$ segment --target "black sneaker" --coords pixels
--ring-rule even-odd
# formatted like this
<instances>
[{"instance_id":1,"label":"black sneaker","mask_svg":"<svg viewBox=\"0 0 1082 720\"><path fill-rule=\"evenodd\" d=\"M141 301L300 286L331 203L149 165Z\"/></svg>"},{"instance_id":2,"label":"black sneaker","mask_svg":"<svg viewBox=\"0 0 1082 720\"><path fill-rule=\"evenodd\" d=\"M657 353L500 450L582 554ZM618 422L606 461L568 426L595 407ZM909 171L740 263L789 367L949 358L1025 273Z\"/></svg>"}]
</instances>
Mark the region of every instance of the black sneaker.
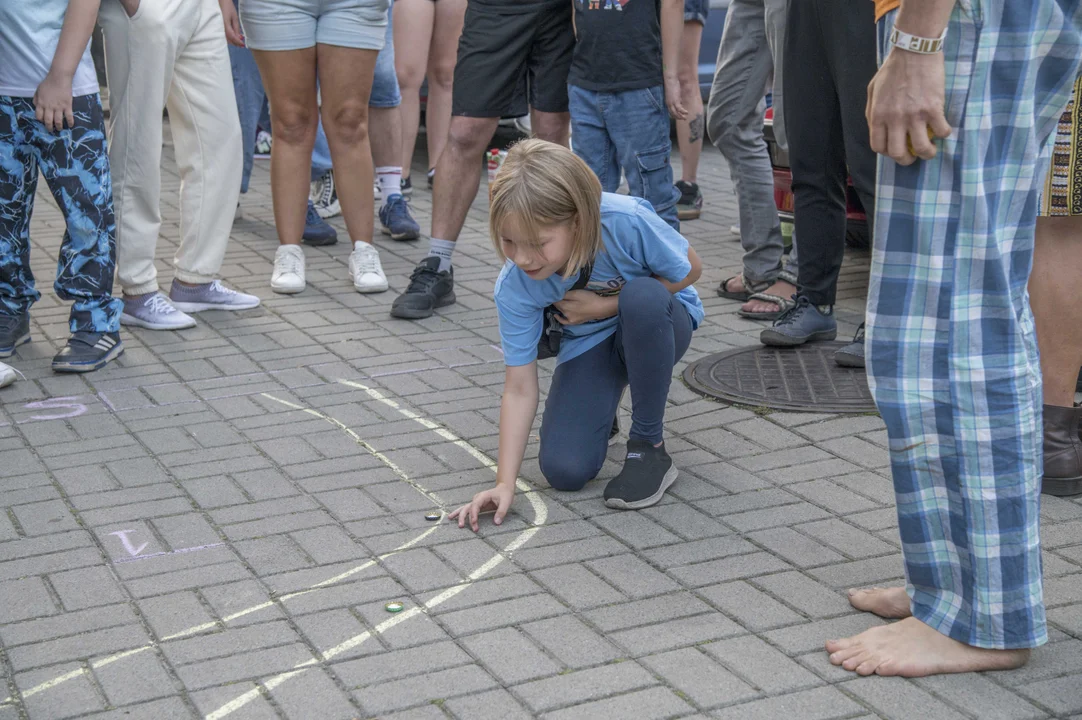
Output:
<instances>
[{"instance_id":1,"label":"black sneaker","mask_svg":"<svg viewBox=\"0 0 1082 720\"><path fill-rule=\"evenodd\" d=\"M862 322L856 333L852 342L838 350L834 354L834 359L839 366L849 368L865 368L865 326Z\"/></svg>"},{"instance_id":2,"label":"black sneaker","mask_svg":"<svg viewBox=\"0 0 1082 720\"><path fill-rule=\"evenodd\" d=\"M95 333L89 332L77 332L72 334L67 344L52 360L52 369L57 372L70 373L80 373L89 372L99 369L123 353L124 348L118 332Z\"/></svg>"},{"instance_id":3,"label":"black sneaker","mask_svg":"<svg viewBox=\"0 0 1082 720\"><path fill-rule=\"evenodd\" d=\"M406 177L401 180L400 186L401 188L401 194L408 198L412 196L413 190L412 182L410 177Z\"/></svg>"},{"instance_id":4,"label":"black sneaker","mask_svg":"<svg viewBox=\"0 0 1082 720\"><path fill-rule=\"evenodd\" d=\"M624 467L618 475L608 483L604 491L605 505L612 508L632 510L645 508L657 504L675 480L678 474L677 469L665 450L664 444L656 448L647 441L633 438L628 441L628 448Z\"/></svg>"},{"instance_id":5,"label":"black sneaker","mask_svg":"<svg viewBox=\"0 0 1082 720\"><path fill-rule=\"evenodd\" d=\"M703 201L703 196L700 188L697 183L689 183L682 180L675 183L675 187L680 193L680 197L677 204L678 220L692 220L700 218Z\"/></svg>"},{"instance_id":6,"label":"black sneaker","mask_svg":"<svg viewBox=\"0 0 1082 720\"><path fill-rule=\"evenodd\" d=\"M30 341L30 335L29 314L25 313L15 316L6 315L0 316L0 358L9 358L18 346Z\"/></svg>"},{"instance_id":7,"label":"black sneaker","mask_svg":"<svg viewBox=\"0 0 1082 720\"><path fill-rule=\"evenodd\" d=\"M391 311L392 317L407 319L421 319L430 317L436 308L447 306L455 302L453 268L443 272L439 271L440 258L431 255L420 262L412 273L410 283L406 291L394 300Z\"/></svg>"},{"instance_id":8,"label":"black sneaker","mask_svg":"<svg viewBox=\"0 0 1082 720\"><path fill-rule=\"evenodd\" d=\"M434 185L434 181L435 173L436 172L435 168L430 168L427 173L427 186L428 190L432 190Z\"/></svg>"}]
</instances>

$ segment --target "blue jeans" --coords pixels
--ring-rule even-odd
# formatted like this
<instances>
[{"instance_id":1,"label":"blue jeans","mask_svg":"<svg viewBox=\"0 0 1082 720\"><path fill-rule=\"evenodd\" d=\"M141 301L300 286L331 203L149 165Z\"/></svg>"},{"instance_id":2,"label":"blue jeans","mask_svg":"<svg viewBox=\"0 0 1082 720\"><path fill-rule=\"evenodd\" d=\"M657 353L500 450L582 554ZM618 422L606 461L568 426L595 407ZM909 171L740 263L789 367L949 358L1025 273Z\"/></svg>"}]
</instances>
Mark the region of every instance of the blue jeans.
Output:
<instances>
[{"instance_id":1,"label":"blue jeans","mask_svg":"<svg viewBox=\"0 0 1082 720\"><path fill-rule=\"evenodd\" d=\"M684 304L654 278L636 278L626 284L619 295L617 331L589 351L557 366L553 376L542 419L539 462L542 473L554 489L578 490L599 472L605 460L612 423L625 387L630 386L633 407L630 437L657 443L662 441L664 414L674 367L687 350L693 333L693 321Z\"/></svg>"},{"instance_id":2,"label":"blue jeans","mask_svg":"<svg viewBox=\"0 0 1082 720\"><path fill-rule=\"evenodd\" d=\"M674 228L680 230L676 207L679 195L673 184L673 174L670 160L671 150L669 113L665 105L662 87L656 87L618 92L596 92L569 84L568 88L571 119L573 149L590 167L599 178L604 192L615 192L620 185L621 167L627 178L631 195L643 198L650 202L659 216Z\"/></svg>"},{"instance_id":3,"label":"blue jeans","mask_svg":"<svg viewBox=\"0 0 1082 720\"><path fill-rule=\"evenodd\" d=\"M247 192L253 165L256 128L261 122L266 106L266 94L251 50L230 45L229 50L233 74L234 85L242 131L243 165L241 193ZM396 107L402 102L395 69L391 12L389 8L384 49L379 52L376 63L369 107L382 108ZM332 167L328 142L320 121L312 156L311 180L317 179Z\"/></svg>"},{"instance_id":4,"label":"blue jeans","mask_svg":"<svg viewBox=\"0 0 1082 720\"><path fill-rule=\"evenodd\" d=\"M30 266L30 223L40 170L66 220L66 229L60 249L54 290L61 299L73 301L69 324L71 332L118 332L123 301L112 297L116 257L114 208L103 115L98 93L73 98L74 127L51 133L35 116L35 107L30 98L0 96L0 316L24 315L40 297Z\"/></svg>"}]
</instances>

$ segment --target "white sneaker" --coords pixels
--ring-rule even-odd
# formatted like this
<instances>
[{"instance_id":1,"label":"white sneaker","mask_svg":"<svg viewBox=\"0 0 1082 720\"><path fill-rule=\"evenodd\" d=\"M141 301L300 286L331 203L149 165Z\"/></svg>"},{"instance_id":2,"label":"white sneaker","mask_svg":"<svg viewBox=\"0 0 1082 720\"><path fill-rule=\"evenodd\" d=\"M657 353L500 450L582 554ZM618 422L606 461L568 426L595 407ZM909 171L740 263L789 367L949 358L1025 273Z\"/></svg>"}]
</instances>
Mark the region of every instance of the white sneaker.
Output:
<instances>
[{"instance_id":1,"label":"white sneaker","mask_svg":"<svg viewBox=\"0 0 1082 720\"><path fill-rule=\"evenodd\" d=\"M388 290L389 285L381 265L379 251L372 245L365 242L358 242L350 256L349 267L354 286L359 293L376 293Z\"/></svg>"},{"instance_id":2,"label":"white sneaker","mask_svg":"<svg viewBox=\"0 0 1082 720\"><path fill-rule=\"evenodd\" d=\"M306 287L305 274L305 257L302 248L298 245L281 245L276 252L271 281L271 287L274 292L285 294L295 294L303 291Z\"/></svg>"},{"instance_id":3,"label":"white sneaker","mask_svg":"<svg viewBox=\"0 0 1082 720\"><path fill-rule=\"evenodd\" d=\"M12 384L16 381L16 372L12 367L4 363L0 362L0 388L2 388Z\"/></svg>"},{"instance_id":4,"label":"white sneaker","mask_svg":"<svg viewBox=\"0 0 1082 720\"><path fill-rule=\"evenodd\" d=\"M123 300L123 309L120 321L121 325L141 327L152 330L176 330L196 327L196 321L191 317L175 307L170 299L158 291L145 296L131 297L125 296Z\"/></svg>"}]
</instances>

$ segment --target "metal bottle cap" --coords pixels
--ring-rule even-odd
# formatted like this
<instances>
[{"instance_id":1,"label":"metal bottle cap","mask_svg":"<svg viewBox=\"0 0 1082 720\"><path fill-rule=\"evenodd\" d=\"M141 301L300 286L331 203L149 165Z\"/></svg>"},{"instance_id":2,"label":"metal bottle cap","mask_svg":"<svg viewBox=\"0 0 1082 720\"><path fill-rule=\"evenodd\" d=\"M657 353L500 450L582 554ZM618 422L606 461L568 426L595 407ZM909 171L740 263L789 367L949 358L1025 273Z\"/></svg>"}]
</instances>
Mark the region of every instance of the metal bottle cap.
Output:
<instances>
[{"instance_id":1,"label":"metal bottle cap","mask_svg":"<svg viewBox=\"0 0 1082 720\"><path fill-rule=\"evenodd\" d=\"M396 613L401 612L404 608L404 604L401 602L390 602L385 605L385 611L392 613Z\"/></svg>"}]
</instances>

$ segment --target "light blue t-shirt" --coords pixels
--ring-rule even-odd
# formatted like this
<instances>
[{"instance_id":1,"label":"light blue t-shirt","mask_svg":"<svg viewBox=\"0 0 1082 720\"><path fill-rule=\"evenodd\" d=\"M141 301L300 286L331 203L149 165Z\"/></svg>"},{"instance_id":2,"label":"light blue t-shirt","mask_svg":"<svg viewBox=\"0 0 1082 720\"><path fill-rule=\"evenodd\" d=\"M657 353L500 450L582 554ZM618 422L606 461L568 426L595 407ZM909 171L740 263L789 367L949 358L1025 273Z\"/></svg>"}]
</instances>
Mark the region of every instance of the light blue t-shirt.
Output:
<instances>
[{"instance_id":1,"label":"light blue t-shirt","mask_svg":"<svg viewBox=\"0 0 1082 720\"><path fill-rule=\"evenodd\" d=\"M602 193L601 216L603 248L596 257L586 289L603 296L617 295L628 281L641 277L657 276L671 283L682 282L691 271L687 240L658 216L648 202L640 198ZM527 365L537 358L537 344L542 333L544 308L562 299L579 278L577 273L566 279L557 274L543 280L533 280L509 260L497 278L494 294L498 312L501 341L506 366ZM557 363L567 362L596 346L615 332L618 320L614 317L565 327ZM675 295L689 312L695 329L704 317L703 305L694 287L688 287Z\"/></svg>"},{"instance_id":2,"label":"light blue t-shirt","mask_svg":"<svg viewBox=\"0 0 1082 720\"><path fill-rule=\"evenodd\" d=\"M0 96L32 97L48 73L57 48L69 0L0 0ZM99 88L88 42L73 79L73 97L97 93Z\"/></svg>"}]
</instances>

